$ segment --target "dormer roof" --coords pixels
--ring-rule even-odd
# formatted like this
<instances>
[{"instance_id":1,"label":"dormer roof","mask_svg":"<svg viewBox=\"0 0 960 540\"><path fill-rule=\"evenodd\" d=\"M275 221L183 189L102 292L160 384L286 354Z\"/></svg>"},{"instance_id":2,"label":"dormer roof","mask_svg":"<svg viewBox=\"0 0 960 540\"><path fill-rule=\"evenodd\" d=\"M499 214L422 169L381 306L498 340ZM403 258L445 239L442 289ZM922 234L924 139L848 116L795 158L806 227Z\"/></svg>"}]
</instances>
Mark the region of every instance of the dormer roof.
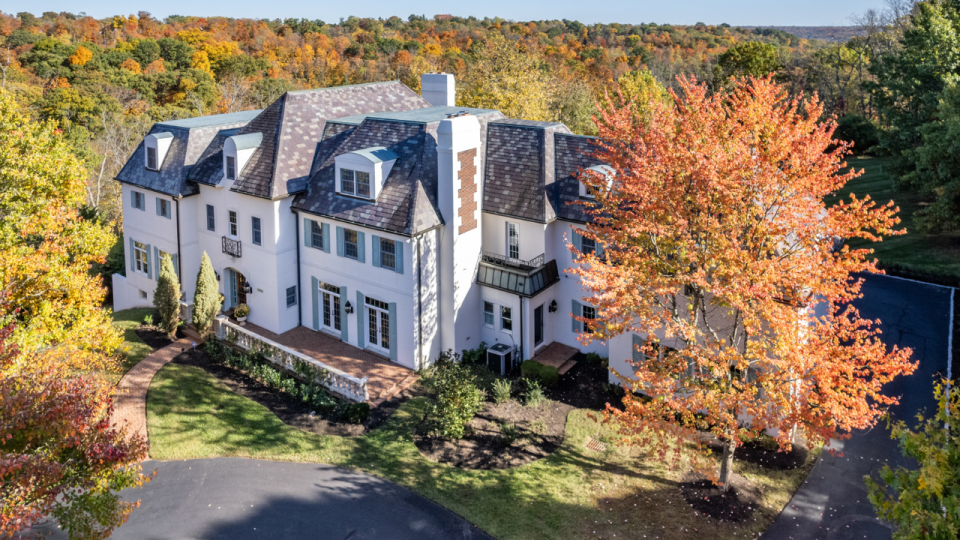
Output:
<instances>
[{"instance_id":1,"label":"dormer roof","mask_svg":"<svg viewBox=\"0 0 960 540\"><path fill-rule=\"evenodd\" d=\"M398 159L397 155L385 147L380 146L378 147L373 147L349 152L349 154L353 154L361 156L373 163L380 163Z\"/></svg>"},{"instance_id":2,"label":"dormer roof","mask_svg":"<svg viewBox=\"0 0 960 540\"><path fill-rule=\"evenodd\" d=\"M581 223L585 223L590 219L585 211L580 198L580 182L576 175L580 169L601 168L608 167L591 155L596 149L595 142L596 138L592 137L568 134L562 135L558 134L555 139L556 172L555 193L556 201L555 205L557 217L563 220Z\"/></svg>"}]
</instances>

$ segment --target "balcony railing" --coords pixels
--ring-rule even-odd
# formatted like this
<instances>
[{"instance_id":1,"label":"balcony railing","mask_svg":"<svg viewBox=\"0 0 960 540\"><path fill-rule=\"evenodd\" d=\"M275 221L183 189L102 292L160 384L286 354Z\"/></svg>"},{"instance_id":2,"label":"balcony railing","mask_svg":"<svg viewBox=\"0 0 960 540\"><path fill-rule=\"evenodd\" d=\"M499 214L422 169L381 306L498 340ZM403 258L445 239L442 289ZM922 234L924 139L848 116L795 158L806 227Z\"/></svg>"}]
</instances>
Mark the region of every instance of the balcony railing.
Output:
<instances>
[{"instance_id":1,"label":"balcony railing","mask_svg":"<svg viewBox=\"0 0 960 540\"><path fill-rule=\"evenodd\" d=\"M524 260L516 258L507 257L507 256L484 251L482 254L482 262L512 268L516 268L525 271L530 271L539 268L545 264L545 255L541 254L530 260Z\"/></svg>"},{"instance_id":2,"label":"balcony railing","mask_svg":"<svg viewBox=\"0 0 960 540\"><path fill-rule=\"evenodd\" d=\"M230 256L240 258L242 253L241 248L241 241L229 238L225 236L222 239L222 251Z\"/></svg>"},{"instance_id":3,"label":"balcony railing","mask_svg":"<svg viewBox=\"0 0 960 540\"><path fill-rule=\"evenodd\" d=\"M268 360L291 371L297 372L297 362L302 362L312 366L317 382L332 391L352 401L361 402L370 400L367 386L368 378L358 378L259 335L229 321L228 317L220 315L214 321L215 334L218 339L228 341L244 350L257 350Z\"/></svg>"}]
</instances>

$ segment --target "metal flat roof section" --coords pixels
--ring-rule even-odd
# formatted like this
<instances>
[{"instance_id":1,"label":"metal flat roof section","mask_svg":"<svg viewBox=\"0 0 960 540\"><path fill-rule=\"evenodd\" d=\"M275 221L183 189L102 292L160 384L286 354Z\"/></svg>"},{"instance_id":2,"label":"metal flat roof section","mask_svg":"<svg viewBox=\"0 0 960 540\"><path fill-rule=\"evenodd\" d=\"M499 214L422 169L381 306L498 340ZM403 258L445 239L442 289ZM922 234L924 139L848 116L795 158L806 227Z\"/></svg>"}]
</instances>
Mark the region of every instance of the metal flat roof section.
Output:
<instances>
[{"instance_id":1,"label":"metal flat roof section","mask_svg":"<svg viewBox=\"0 0 960 540\"><path fill-rule=\"evenodd\" d=\"M244 122L248 122L257 116L262 110L251 110L224 114L203 116L199 117L161 122L156 125L169 126L184 129L196 129Z\"/></svg>"},{"instance_id":2,"label":"metal flat roof section","mask_svg":"<svg viewBox=\"0 0 960 540\"><path fill-rule=\"evenodd\" d=\"M481 262L478 269L477 278L478 284L520 295L528 298L533 297L559 281L559 274L557 265L555 260L551 260L541 267L531 272L525 273L500 266Z\"/></svg>"},{"instance_id":3,"label":"metal flat roof section","mask_svg":"<svg viewBox=\"0 0 960 540\"><path fill-rule=\"evenodd\" d=\"M366 118L409 122L426 124L440 121L446 119L449 115L466 112L472 115L479 116L496 113L496 110L449 106L436 106L412 110L392 112L377 112L330 119L329 122L353 125L360 125Z\"/></svg>"}]
</instances>

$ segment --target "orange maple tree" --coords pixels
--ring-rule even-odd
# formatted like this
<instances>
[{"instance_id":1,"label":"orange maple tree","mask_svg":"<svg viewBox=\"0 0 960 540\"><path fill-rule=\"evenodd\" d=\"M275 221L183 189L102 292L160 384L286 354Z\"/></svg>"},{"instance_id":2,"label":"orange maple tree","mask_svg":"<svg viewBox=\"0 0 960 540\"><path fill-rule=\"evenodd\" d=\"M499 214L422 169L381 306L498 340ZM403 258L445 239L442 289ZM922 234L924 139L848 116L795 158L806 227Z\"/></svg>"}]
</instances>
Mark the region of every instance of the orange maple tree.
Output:
<instances>
[{"instance_id":1,"label":"orange maple tree","mask_svg":"<svg viewBox=\"0 0 960 540\"><path fill-rule=\"evenodd\" d=\"M881 387L896 376L913 372L909 349L885 349L874 321L864 320L850 302L860 296L861 281L852 272L878 271L868 249L837 248L837 238L875 239L897 233L897 207L854 196L828 208L822 200L863 171L842 172L849 144L833 140L834 121L819 122L823 109L818 99L788 99L784 90L769 78L740 80L729 90L709 94L705 85L680 77L679 92L666 102L650 95L643 104L609 100L597 109L599 140L593 154L612 168L608 173L582 170L579 177L596 198L585 207L592 219L583 234L605 248L599 253L577 254L582 264L574 269L588 293L584 300L596 307L596 319L582 321L595 330L580 337L584 342L630 333L636 335L631 377L620 376L627 391L621 409L608 406L603 420L618 427L621 443L650 445L662 459L679 458L681 442L719 442L723 449L719 475L711 464L701 471L728 489L735 448L767 429L783 449L788 451L798 434L811 444L848 436L851 430L870 427L896 399L881 394ZM636 107L646 110L643 121L637 119Z\"/></svg>"}]
</instances>

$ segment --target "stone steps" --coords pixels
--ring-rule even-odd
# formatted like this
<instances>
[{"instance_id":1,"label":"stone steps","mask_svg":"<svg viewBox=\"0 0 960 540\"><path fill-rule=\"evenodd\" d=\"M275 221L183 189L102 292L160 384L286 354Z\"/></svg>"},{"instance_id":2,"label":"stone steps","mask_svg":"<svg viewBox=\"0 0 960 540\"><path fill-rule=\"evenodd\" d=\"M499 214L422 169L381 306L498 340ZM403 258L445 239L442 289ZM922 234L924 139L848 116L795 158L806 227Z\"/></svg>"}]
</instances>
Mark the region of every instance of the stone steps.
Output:
<instances>
[{"instance_id":1,"label":"stone steps","mask_svg":"<svg viewBox=\"0 0 960 540\"><path fill-rule=\"evenodd\" d=\"M371 408L377 407L386 401L390 399L409 387L419 379L419 375L413 372L412 372L407 377L385 390L378 396L370 401Z\"/></svg>"},{"instance_id":2,"label":"stone steps","mask_svg":"<svg viewBox=\"0 0 960 540\"><path fill-rule=\"evenodd\" d=\"M564 375L578 363L575 360L569 359L561 365L558 369L558 375Z\"/></svg>"}]
</instances>

